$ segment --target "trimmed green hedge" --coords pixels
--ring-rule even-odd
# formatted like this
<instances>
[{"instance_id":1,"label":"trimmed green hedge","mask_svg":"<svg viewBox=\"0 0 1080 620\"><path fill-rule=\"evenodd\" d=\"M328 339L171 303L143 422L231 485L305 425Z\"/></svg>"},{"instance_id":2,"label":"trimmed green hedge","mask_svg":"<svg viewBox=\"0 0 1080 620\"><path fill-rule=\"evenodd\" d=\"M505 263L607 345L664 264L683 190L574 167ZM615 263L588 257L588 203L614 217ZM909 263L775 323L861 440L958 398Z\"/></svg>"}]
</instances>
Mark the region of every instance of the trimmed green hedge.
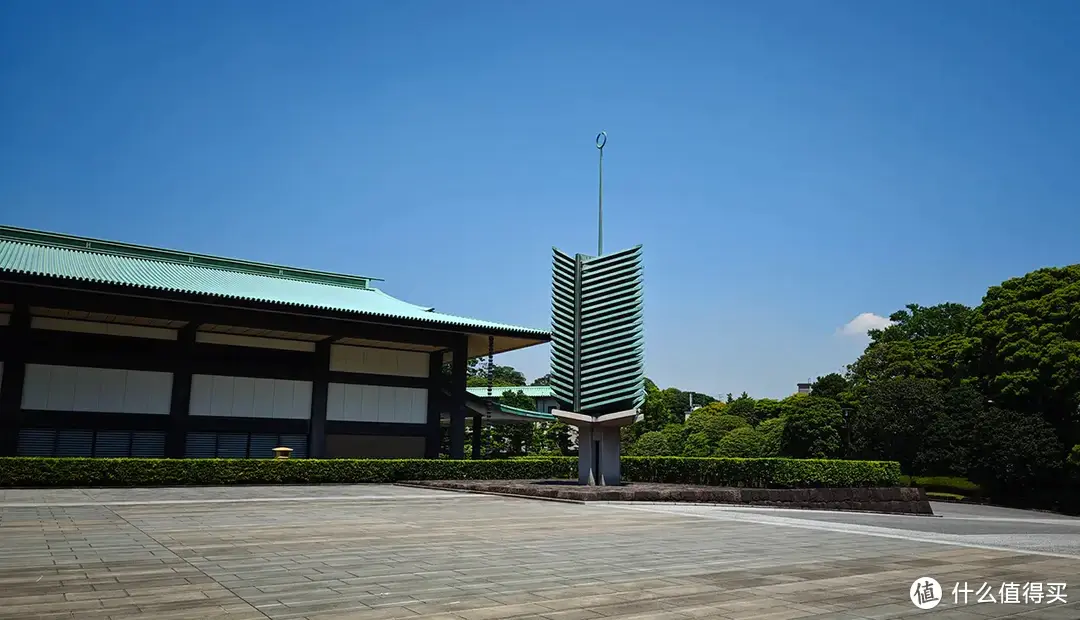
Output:
<instances>
[{"instance_id":1,"label":"trimmed green hedge","mask_svg":"<svg viewBox=\"0 0 1080 620\"><path fill-rule=\"evenodd\" d=\"M406 480L442 479L509 479L568 478L576 475L576 459L483 460L399 459L223 459L58 458L0 457L0 487L216 485L237 484L346 483L382 483Z\"/></svg>"},{"instance_id":2,"label":"trimmed green hedge","mask_svg":"<svg viewBox=\"0 0 1080 620\"><path fill-rule=\"evenodd\" d=\"M899 463L880 461L857 461L813 459L759 458L627 457L622 458L622 473L625 478L632 481L674 483L757 488L864 487L880 487L899 486L901 477Z\"/></svg>"},{"instance_id":3,"label":"trimmed green hedge","mask_svg":"<svg viewBox=\"0 0 1080 620\"><path fill-rule=\"evenodd\" d=\"M470 479L568 479L577 476L577 457L545 457L499 460L391 459L227 459L53 458L9 457L0 459L0 487L217 485L238 484L339 483L383 483L407 480ZM765 488L896 486L900 480L899 464L890 462L819 460L698 458L671 457L623 457L623 475L629 481L695 484Z\"/></svg>"},{"instance_id":4,"label":"trimmed green hedge","mask_svg":"<svg viewBox=\"0 0 1080 620\"><path fill-rule=\"evenodd\" d=\"M962 477L948 476L902 476L901 483L906 486L920 487L929 492L945 493L969 497L979 497L983 495L982 490L978 485Z\"/></svg>"}]
</instances>

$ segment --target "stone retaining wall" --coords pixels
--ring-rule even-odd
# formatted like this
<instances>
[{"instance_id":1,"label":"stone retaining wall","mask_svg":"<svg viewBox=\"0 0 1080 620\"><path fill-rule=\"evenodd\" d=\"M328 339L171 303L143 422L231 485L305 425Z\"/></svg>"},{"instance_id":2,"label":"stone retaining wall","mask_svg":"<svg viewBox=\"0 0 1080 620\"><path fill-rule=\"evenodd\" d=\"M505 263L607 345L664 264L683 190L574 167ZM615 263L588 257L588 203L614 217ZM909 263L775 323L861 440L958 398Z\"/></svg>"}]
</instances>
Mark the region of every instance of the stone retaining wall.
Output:
<instances>
[{"instance_id":1,"label":"stone retaining wall","mask_svg":"<svg viewBox=\"0 0 1080 620\"><path fill-rule=\"evenodd\" d=\"M903 514L933 515L925 490L903 487L867 488L751 489L652 483L630 483L615 487L591 487L565 481L484 481L448 480L444 481L421 481L405 483L411 486L586 502L593 501L629 501L699 503L808 509L862 511Z\"/></svg>"}]
</instances>

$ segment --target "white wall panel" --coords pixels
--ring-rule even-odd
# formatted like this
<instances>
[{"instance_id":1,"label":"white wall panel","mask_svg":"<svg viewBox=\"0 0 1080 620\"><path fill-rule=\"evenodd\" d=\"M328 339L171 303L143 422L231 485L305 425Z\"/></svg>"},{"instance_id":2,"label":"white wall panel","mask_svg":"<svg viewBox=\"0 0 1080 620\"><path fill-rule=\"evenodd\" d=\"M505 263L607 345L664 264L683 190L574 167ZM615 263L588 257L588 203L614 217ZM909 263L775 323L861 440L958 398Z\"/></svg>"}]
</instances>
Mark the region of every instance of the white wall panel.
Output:
<instances>
[{"instance_id":1,"label":"white wall panel","mask_svg":"<svg viewBox=\"0 0 1080 620\"><path fill-rule=\"evenodd\" d=\"M191 389L189 403L189 413L193 415L208 415L211 407L212 397L213 377L208 375L193 374L191 381Z\"/></svg>"},{"instance_id":2,"label":"white wall panel","mask_svg":"<svg viewBox=\"0 0 1080 620\"><path fill-rule=\"evenodd\" d=\"M77 320L38 316L31 318L31 328L61 331L102 334L117 336L146 338L166 340L177 340L177 330L166 328Z\"/></svg>"},{"instance_id":3,"label":"white wall panel","mask_svg":"<svg viewBox=\"0 0 1080 620\"><path fill-rule=\"evenodd\" d=\"M214 375L212 379L212 396L210 407L209 415L214 416L227 417L232 415L232 402L233 386L235 377L227 376L218 376Z\"/></svg>"},{"instance_id":4,"label":"white wall panel","mask_svg":"<svg viewBox=\"0 0 1080 620\"><path fill-rule=\"evenodd\" d=\"M22 408L33 410L156 414L167 415L170 409L172 378L171 373L99 368L27 364L23 391Z\"/></svg>"},{"instance_id":5,"label":"white wall panel","mask_svg":"<svg viewBox=\"0 0 1080 620\"><path fill-rule=\"evenodd\" d=\"M151 406L152 395L148 394L137 378L130 380L131 386L129 391L129 371L118 369L103 369L81 368L79 372L81 384L88 379L87 375L97 375L99 386L96 408L84 409L88 411L126 411L128 405L134 409L145 410Z\"/></svg>"},{"instance_id":6,"label":"white wall panel","mask_svg":"<svg viewBox=\"0 0 1080 620\"><path fill-rule=\"evenodd\" d=\"M307 381L295 381L294 384L292 408L290 412L286 417L294 419L308 419L310 415L312 392L312 383Z\"/></svg>"},{"instance_id":7,"label":"white wall panel","mask_svg":"<svg viewBox=\"0 0 1080 620\"><path fill-rule=\"evenodd\" d=\"M427 390L416 388L330 383L328 387L328 398L327 419L343 421L422 424L427 421Z\"/></svg>"},{"instance_id":8,"label":"white wall panel","mask_svg":"<svg viewBox=\"0 0 1080 620\"><path fill-rule=\"evenodd\" d=\"M274 404L272 418L285 418L292 417L287 414L293 409L294 383L290 382L275 382L274 389Z\"/></svg>"},{"instance_id":9,"label":"white wall panel","mask_svg":"<svg viewBox=\"0 0 1080 620\"><path fill-rule=\"evenodd\" d=\"M127 370L126 374L125 401L125 411L130 413L138 412L166 415L170 413L173 373Z\"/></svg>"},{"instance_id":10,"label":"white wall panel","mask_svg":"<svg viewBox=\"0 0 1080 620\"><path fill-rule=\"evenodd\" d=\"M231 411L231 415L237 417L255 417L254 401L255 387L255 379L247 377L236 377L233 382Z\"/></svg>"},{"instance_id":11,"label":"white wall panel","mask_svg":"<svg viewBox=\"0 0 1080 620\"><path fill-rule=\"evenodd\" d=\"M373 374L416 377L428 377L428 353L339 345L331 345L330 369L334 371Z\"/></svg>"},{"instance_id":12,"label":"white wall panel","mask_svg":"<svg viewBox=\"0 0 1080 620\"><path fill-rule=\"evenodd\" d=\"M211 375L193 375L190 414L221 417L245 417L291 419L308 419L310 414L312 387L310 381L302 381Z\"/></svg>"},{"instance_id":13,"label":"white wall panel","mask_svg":"<svg viewBox=\"0 0 1080 620\"><path fill-rule=\"evenodd\" d=\"M258 378L254 380L254 395L252 409L252 417L273 417L275 394L275 379Z\"/></svg>"},{"instance_id":14,"label":"white wall panel","mask_svg":"<svg viewBox=\"0 0 1080 620\"><path fill-rule=\"evenodd\" d=\"M62 366L52 366L48 388L46 409L56 411L74 411L75 392L78 372L78 367Z\"/></svg>"}]
</instances>

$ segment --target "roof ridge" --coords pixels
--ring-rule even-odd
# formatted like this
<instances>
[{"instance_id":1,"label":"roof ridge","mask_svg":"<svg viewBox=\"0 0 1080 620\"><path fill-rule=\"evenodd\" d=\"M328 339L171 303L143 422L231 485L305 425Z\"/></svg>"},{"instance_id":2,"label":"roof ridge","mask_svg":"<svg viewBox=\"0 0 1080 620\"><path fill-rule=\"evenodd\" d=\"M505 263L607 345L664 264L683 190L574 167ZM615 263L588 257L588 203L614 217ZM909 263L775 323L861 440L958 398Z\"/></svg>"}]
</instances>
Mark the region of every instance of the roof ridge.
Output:
<instances>
[{"instance_id":1,"label":"roof ridge","mask_svg":"<svg viewBox=\"0 0 1080 620\"><path fill-rule=\"evenodd\" d=\"M356 289L373 290L369 282L382 279L279 265L140 245L10 226L0 225L0 238L22 243L101 254L108 254L161 262L196 266L232 272L333 285Z\"/></svg>"}]
</instances>

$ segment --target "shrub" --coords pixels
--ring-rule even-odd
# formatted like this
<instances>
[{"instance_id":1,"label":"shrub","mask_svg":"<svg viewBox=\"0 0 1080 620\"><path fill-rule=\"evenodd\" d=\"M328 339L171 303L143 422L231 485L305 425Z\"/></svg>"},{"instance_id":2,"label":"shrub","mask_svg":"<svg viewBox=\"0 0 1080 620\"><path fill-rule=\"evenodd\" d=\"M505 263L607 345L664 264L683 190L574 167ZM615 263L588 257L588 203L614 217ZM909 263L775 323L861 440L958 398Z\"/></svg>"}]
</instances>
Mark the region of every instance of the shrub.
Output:
<instances>
[{"instance_id":1,"label":"shrub","mask_svg":"<svg viewBox=\"0 0 1080 620\"><path fill-rule=\"evenodd\" d=\"M729 432L720 440L713 456L721 457L756 458L763 456L764 441L761 435L754 429L750 427L740 427Z\"/></svg>"},{"instance_id":2,"label":"shrub","mask_svg":"<svg viewBox=\"0 0 1080 620\"><path fill-rule=\"evenodd\" d=\"M621 462L624 478L631 481L713 485L758 488L886 487L899 485L901 472L897 462L869 461L769 459L653 457L649 458L624 457Z\"/></svg>"},{"instance_id":3,"label":"shrub","mask_svg":"<svg viewBox=\"0 0 1080 620\"><path fill-rule=\"evenodd\" d=\"M710 443L706 434L702 432L697 432L689 435L684 445L683 452L683 457L707 457L711 455L713 448Z\"/></svg>"},{"instance_id":4,"label":"shrub","mask_svg":"<svg viewBox=\"0 0 1080 620\"><path fill-rule=\"evenodd\" d=\"M0 459L0 487L213 485L226 484L357 483L383 483L407 480L442 479L530 479L577 478L577 457L504 459L498 460L410 459L230 459L52 458L14 457Z\"/></svg>"},{"instance_id":5,"label":"shrub","mask_svg":"<svg viewBox=\"0 0 1080 620\"><path fill-rule=\"evenodd\" d=\"M640 456L660 456L671 455L671 449L664 434L658 431L651 431L644 434L631 444L627 450L627 455Z\"/></svg>"},{"instance_id":6,"label":"shrub","mask_svg":"<svg viewBox=\"0 0 1080 620\"><path fill-rule=\"evenodd\" d=\"M903 476L900 483L906 486L920 487L930 492L946 493L956 495L970 497L979 497L982 489L976 484L965 478L953 476Z\"/></svg>"},{"instance_id":7,"label":"shrub","mask_svg":"<svg viewBox=\"0 0 1080 620\"><path fill-rule=\"evenodd\" d=\"M577 457L529 458L494 460L405 459L400 460L358 459L158 459L52 458L10 457L0 459L0 487L220 485L231 484L348 483L385 483L410 480L463 479L572 479L577 477ZM896 486L900 480L899 464L891 462L820 460L655 457L623 457L622 462L624 475L629 481L779 488Z\"/></svg>"}]
</instances>

